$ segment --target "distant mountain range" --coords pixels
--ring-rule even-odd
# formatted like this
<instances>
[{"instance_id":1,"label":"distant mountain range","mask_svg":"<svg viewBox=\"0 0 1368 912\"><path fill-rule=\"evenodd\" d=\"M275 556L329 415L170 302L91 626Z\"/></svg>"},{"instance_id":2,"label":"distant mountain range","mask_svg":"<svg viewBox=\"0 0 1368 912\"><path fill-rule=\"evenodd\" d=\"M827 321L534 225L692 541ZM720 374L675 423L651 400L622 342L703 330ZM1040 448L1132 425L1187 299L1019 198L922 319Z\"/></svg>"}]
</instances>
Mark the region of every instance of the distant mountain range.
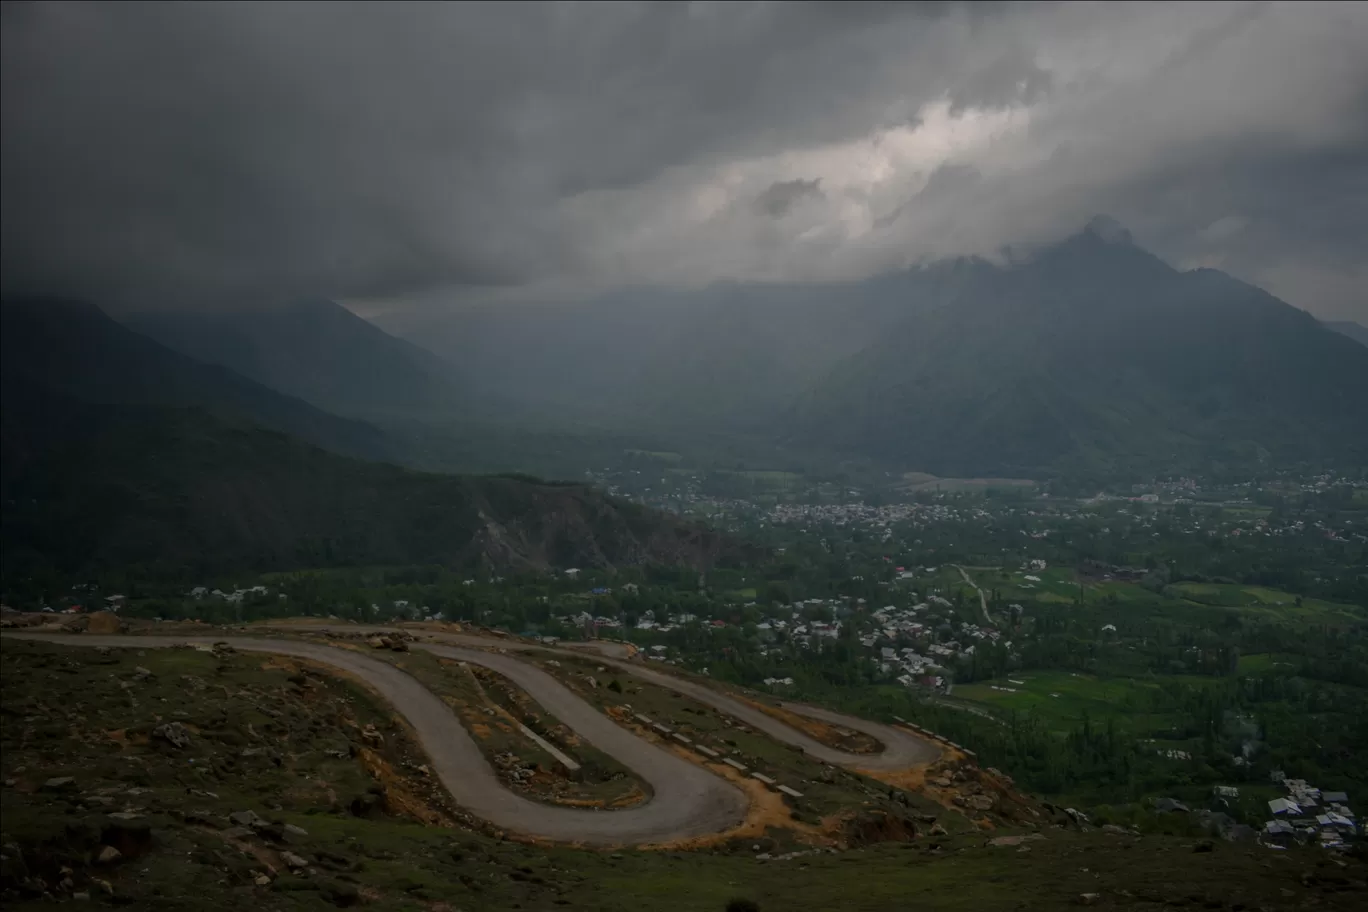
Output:
<instances>
[{"instance_id":1,"label":"distant mountain range","mask_svg":"<svg viewBox=\"0 0 1368 912\"><path fill-rule=\"evenodd\" d=\"M1328 325L1252 286L1210 269L1182 272L1138 247L1121 226L1101 218L1070 239L1003 264L962 258L843 284L722 284L696 290L624 289L583 303L532 303L426 311L386 331L332 302L313 301L271 311L141 313L118 325L92 306L66 302L9 302L4 311L5 376L84 401L202 409L293 435L336 453L424 468L524 469L573 475L648 438L758 468L767 456L827 467L850 460L891 472L924 471L943 476L1141 476L1168 472L1253 471L1296 464L1330 467L1368 464L1368 351L1358 324Z\"/></svg>"},{"instance_id":2,"label":"distant mountain range","mask_svg":"<svg viewBox=\"0 0 1368 912\"><path fill-rule=\"evenodd\" d=\"M430 351L390 335L335 302L315 299L277 308L222 311L163 311L134 313L122 318L126 326L198 361L224 366L261 384L342 416L373 417L449 416L469 412L472 405L463 389L459 370Z\"/></svg>"},{"instance_id":3,"label":"distant mountain range","mask_svg":"<svg viewBox=\"0 0 1368 912\"><path fill-rule=\"evenodd\" d=\"M1368 351L1323 327L1306 313L1213 269L1181 273L1122 237L1089 230L1013 268L978 265L966 281L853 358L846 358L803 395L793 413L795 434L813 442L833 439L867 455L912 463L937 473L1035 475L1048 471L1191 469L1214 465L1359 464L1368 459Z\"/></svg>"},{"instance_id":4,"label":"distant mountain range","mask_svg":"<svg viewBox=\"0 0 1368 912\"><path fill-rule=\"evenodd\" d=\"M646 563L684 564L697 567L744 558L750 552L696 525L574 485L541 483L524 477L438 475L336 454L343 452L384 459L404 446L371 425L335 416L219 367L200 363L119 325L91 305L65 301L22 300L0 304L3 326L0 501L0 539L5 584L122 568L151 577L210 577L222 573L317 566L432 563L483 563L493 567L616 566Z\"/></svg>"},{"instance_id":5,"label":"distant mountain range","mask_svg":"<svg viewBox=\"0 0 1368 912\"><path fill-rule=\"evenodd\" d=\"M720 285L697 291L625 291L579 304L507 305L425 315L399 331L464 365L476 388L494 388L559 419L657 431L758 434L793 449L874 460L891 468L947 475L1042 476L1083 473L1147 473L1292 464L1358 465L1368 461L1368 350L1261 290L1213 270L1179 271L1135 245L1125 228L1100 218L1074 237L1006 265L965 258L851 283L816 285Z\"/></svg>"}]
</instances>

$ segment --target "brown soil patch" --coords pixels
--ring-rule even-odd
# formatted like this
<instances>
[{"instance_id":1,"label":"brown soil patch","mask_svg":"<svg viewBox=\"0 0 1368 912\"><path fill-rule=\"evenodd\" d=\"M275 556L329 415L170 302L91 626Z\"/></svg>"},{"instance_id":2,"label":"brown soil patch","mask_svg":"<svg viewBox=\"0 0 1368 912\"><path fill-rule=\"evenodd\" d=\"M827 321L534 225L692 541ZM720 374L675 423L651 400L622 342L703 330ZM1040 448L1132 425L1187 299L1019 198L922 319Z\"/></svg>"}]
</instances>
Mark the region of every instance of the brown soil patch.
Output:
<instances>
[{"instance_id":1,"label":"brown soil patch","mask_svg":"<svg viewBox=\"0 0 1368 912\"><path fill-rule=\"evenodd\" d=\"M884 747L877 739L864 733L844 728L759 701L732 694L737 698L757 709L829 747L856 754L871 754L881 752Z\"/></svg>"},{"instance_id":2,"label":"brown soil patch","mask_svg":"<svg viewBox=\"0 0 1368 912\"><path fill-rule=\"evenodd\" d=\"M275 851L264 846L244 839L240 839L229 836L225 833L208 827L193 827L202 832L213 834L240 851L253 857L273 876L288 869L279 856Z\"/></svg>"},{"instance_id":3,"label":"brown soil patch","mask_svg":"<svg viewBox=\"0 0 1368 912\"><path fill-rule=\"evenodd\" d=\"M803 843L825 845L833 843L823 828L797 821L781 794L771 791L760 782L726 764L707 762L703 756L676 743L659 738L656 732L627 721L631 714L617 707L608 707L607 712L623 725L636 731L639 735L691 763L703 767L729 781L746 793L748 804L747 814L741 823L723 832L664 843L644 845L637 848L649 850L690 850L706 848L736 839L757 839L766 835L767 828L793 831Z\"/></svg>"},{"instance_id":4,"label":"brown soil patch","mask_svg":"<svg viewBox=\"0 0 1368 912\"><path fill-rule=\"evenodd\" d=\"M392 766L382 757L370 749L361 748L358 754L363 766L383 786L386 811L392 815L405 816L425 824L435 826L450 826L454 823L445 812L429 805L411 790L407 781L393 770Z\"/></svg>"},{"instance_id":5,"label":"brown soil patch","mask_svg":"<svg viewBox=\"0 0 1368 912\"><path fill-rule=\"evenodd\" d=\"M858 770L861 774L904 790L923 794L947 809L963 815L982 830L993 830L999 826L1026 823L1039 818L1041 813L1034 802L1016 790L1010 780L978 767L960 751L942 745L942 756L934 762L896 771ZM992 814L976 813L964 803L967 796L986 795L993 800Z\"/></svg>"},{"instance_id":6,"label":"brown soil patch","mask_svg":"<svg viewBox=\"0 0 1368 912\"><path fill-rule=\"evenodd\" d=\"M102 611L90 615L86 628L87 632L94 634L114 634L119 632L123 626L119 618L115 613L108 611Z\"/></svg>"},{"instance_id":7,"label":"brown soil patch","mask_svg":"<svg viewBox=\"0 0 1368 912\"><path fill-rule=\"evenodd\" d=\"M446 633L464 633L464 628L462 624L454 622L422 621L408 621L398 624L402 629L428 631Z\"/></svg>"},{"instance_id":8,"label":"brown soil patch","mask_svg":"<svg viewBox=\"0 0 1368 912\"><path fill-rule=\"evenodd\" d=\"M814 845L827 845L833 842L822 828L802 823L793 819L791 810L779 793L771 791L761 783L724 764L703 763L703 758L691 751L661 743L676 755L704 767L726 779L746 793L748 800L748 812L740 824L723 832L665 843L646 845L638 847L647 850L693 850L707 848L737 839L756 839L766 836L766 829L782 829L794 832L802 842Z\"/></svg>"},{"instance_id":9,"label":"brown soil patch","mask_svg":"<svg viewBox=\"0 0 1368 912\"><path fill-rule=\"evenodd\" d=\"M263 662L260 667L263 671L280 670L290 673L297 673L299 668L295 661L278 656L273 655ZM331 666L327 666L329 673L335 675L339 673Z\"/></svg>"}]
</instances>

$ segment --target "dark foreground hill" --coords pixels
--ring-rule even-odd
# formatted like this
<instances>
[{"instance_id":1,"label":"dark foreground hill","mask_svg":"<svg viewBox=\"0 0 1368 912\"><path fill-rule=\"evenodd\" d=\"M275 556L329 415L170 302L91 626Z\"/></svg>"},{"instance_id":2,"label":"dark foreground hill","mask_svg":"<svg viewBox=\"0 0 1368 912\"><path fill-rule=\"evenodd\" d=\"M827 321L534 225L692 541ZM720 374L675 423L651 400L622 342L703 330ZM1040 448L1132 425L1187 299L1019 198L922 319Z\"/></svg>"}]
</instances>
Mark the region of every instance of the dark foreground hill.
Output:
<instances>
[{"instance_id":1,"label":"dark foreground hill","mask_svg":"<svg viewBox=\"0 0 1368 912\"><path fill-rule=\"evenodd\" d=\"M741 553L718 535L665 514L609 498L579 485L542 483L518 477L437 475L334 455L288 436L196 410L84 404L58 394L6 389L4 419L3 557L7 581L52 572L67 575L117 567L158 577L324 566L430 563L520 569L575 566L606 567L652 563L706 566Z\"/></svg>"}]
</instances>

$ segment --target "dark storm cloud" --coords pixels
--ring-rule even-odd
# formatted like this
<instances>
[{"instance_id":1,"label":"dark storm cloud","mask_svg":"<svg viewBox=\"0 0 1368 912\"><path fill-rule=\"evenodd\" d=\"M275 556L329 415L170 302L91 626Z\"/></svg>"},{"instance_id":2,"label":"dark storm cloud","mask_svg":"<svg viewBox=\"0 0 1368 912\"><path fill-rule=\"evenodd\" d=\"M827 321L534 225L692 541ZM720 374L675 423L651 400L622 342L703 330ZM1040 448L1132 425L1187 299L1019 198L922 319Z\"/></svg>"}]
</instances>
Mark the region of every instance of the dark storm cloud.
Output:
<instances>
[{"instance_id":1,"label":"dark storm cloud","mask_svg":"<svg viewBox=\"0 0 1368 912\"><path fill-rule=\"evenodd\" d=\"M757 211L772 218L779 218L786 214L798 203L808 197L821 197L820 179L806 180L800 179L773 183L756 197L755 204Z\"/></svg>"},{"instance_id":2,"label":"dark storm cloud","mask_svg":"<svg viewBox=\"0 0 1368 912\"><path fill-rule=\"evenodd\" d=\"M1362 202L1334 195L1358 174L1368 55L1364 6L800 3L444 4L50 4L4 4L1 155L4 287L168 304L317 295L382 298L431 289L528 287L551 293L581 284L855 276L926 258L1058 237L1098 210L1113 212L1173 260L1219 260L1304 305L1342 312L1360 244L1342 233L1362 226Z\"/></svg>"}]
</instances>

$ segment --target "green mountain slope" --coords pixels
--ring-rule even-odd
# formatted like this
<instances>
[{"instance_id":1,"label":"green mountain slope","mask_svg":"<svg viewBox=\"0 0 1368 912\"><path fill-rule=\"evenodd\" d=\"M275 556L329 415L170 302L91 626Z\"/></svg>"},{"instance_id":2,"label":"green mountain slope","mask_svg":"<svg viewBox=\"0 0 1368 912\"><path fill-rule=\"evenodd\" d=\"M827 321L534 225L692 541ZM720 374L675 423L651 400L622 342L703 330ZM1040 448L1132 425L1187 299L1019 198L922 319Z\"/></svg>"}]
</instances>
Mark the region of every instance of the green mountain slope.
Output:
<instances>
[{"instance_id":1,"label":"green mountain slope","mask_svg":"<svg viewBox=\"0 0 1368 912\"><path fill-rule=\"evenodd\" d=\"M334 455L291 437L197 410L84 403L17 384L6 384L4 408L3 555L6 580L52 573L97 573L101 568L124 567L155 577L196 577L231 571L350 565L429 563L524 568L556 566L615 566L658 562L702 567L739 552L717 535L667 515L608 498L582 486L538 483L513 477L435 475Z\"/></svg>"},{"instance_id":2,"label":"green mountain slope","mask_svg":"<svg viewBox=\"0 0 1368 912\"><path fill-rule=\"evenodd\" d=\"M242 417L267 428L287 432L338 453L377 459L396 458L396 445L374 426L326 413L300 400L268 388L220 366L206 364L176 352L115 322L92 304L62 300L28 299L7 301L0 308L0 353L7 384L22 381L32 387L50 389L89 402L201 408L218 414Z\"/></svg>"},{"instance_id":3,"label":"green mountain slope","mask_svg":"<svg viewBox=\"0 0 1368 912\"><path fill-rule=\"evenodd\" d=\"M1091 229L1021 265L1000 270L984 264L975 280L936 307L924 310L878 344L838 364L793 410L794 437L942 474L1038 474L1064 470L1174 471L1225 464L1253 465L1304 461L1345 465L1368 460L1368 352L1271 295L1212 270L1181 273L1122 238Z\"/></svg>"},{"instance_id":4,"label":"green mountain slope","mask_svg":"<svg viewBox=\"0 0 1368 912\"><path fill-rule=\"evenodd\" d=\"M127 326L199 361L225 366L268 387L299 398L328 411L352 416L446 415L465 411L469 405L456 368L422 347L394 337L334 302L319 299L273 309L222 311L145 312L125 317Z\"/></svg>"}]
</instances>

